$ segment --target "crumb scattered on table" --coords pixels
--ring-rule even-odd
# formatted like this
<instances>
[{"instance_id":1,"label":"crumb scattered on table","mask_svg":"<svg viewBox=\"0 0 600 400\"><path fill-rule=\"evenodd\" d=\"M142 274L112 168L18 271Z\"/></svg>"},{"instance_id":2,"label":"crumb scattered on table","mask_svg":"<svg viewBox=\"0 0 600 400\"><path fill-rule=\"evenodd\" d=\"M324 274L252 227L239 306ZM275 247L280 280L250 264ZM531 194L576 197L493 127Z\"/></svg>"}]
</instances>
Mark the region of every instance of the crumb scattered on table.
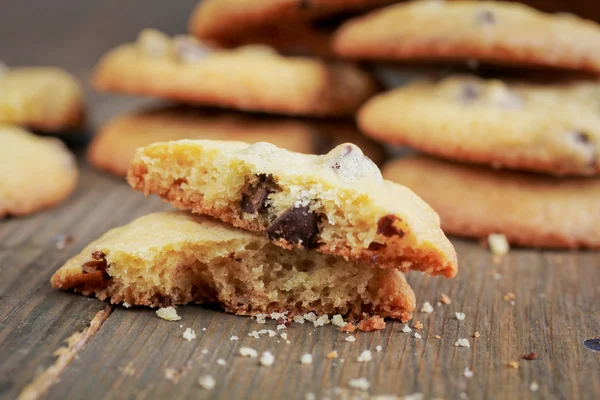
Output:
<instances>
[{"instance_id":1,"label":"crumb scattered on table","mask_svg":"<svg viewBox=\"0 0 600 400\"><path fill-rule=\"evenodd\" d=\"M198 384L203 388L207 390L211 390L216 386L216 382L214 378L210 375L205 375L198 378Z\"/></svg>"},{"instance_id":2,"label":"crumb scattered on table","mask_svg":"<svg viewBox=\"0 0 600 400\"><path fill-rule=\"evenodd\" d=\"M157 310L156 309L156 314L161 318L168 321L176 321L181 320L181 318L177 313L176 309L173 307L164 307Z\"/></svg>"},{"instance_id":3,"label":"crumb scattered on table","mask_svg":"<svg viewBox=\"0 0 600 400\"><path fill-rule=\"evenodd\" d=\"M420 310L420 312L424 313L428 313L428 314L433 312L434 311L433 307L429 302L425 302Z\"/></svg>"}]
</instances>

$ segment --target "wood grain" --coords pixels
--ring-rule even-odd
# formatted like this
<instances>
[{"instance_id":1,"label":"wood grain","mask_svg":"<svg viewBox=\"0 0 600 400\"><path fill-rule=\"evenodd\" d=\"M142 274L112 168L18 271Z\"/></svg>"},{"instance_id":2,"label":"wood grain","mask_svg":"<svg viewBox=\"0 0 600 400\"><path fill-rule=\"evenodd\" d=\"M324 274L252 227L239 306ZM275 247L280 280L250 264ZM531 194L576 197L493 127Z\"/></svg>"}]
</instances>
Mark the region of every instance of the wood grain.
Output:
<instances>
[{"instance_id":1,"label":"wood grain","mask_svg":"<svg viewBox=\"0 0 600 400\"><path fill-rule=\"evenodd\" d=\"M473 242L454 240L460 256L460 273L456 279L430 278L417 273L408 276L420 303L429 301L435 306L432 314L417 313L411 325L420 320L424 326L420 340L402 332L403 323L389 323L385 331L357 334L355 343L344 342L346 335L329 326L323 328L294 324L286 330L290 344L281 338L248 338L248 332L266 327L255 321L196 306L179 307L181 322L169 322L159 319L152 310L117 307L60 375L60 379L46 394L49 399L81 398L148 399L160 398L267 399L304 399L309 392L320 398L366 398L370 395L423 393L426 398L587 399L600 398L600 354L583 347L583 340L600 336L600 253L514 249L496 266L488 250ZM93 170L86 162L84 147L75 148L81 167L81 181L74 195L61 206L26 218L0 220L0 399L12 399L56 360L53 354L74 332L82 331L106 303L50 288L50 274L94 238L145 213L170 208L154 198L147 199L130 189L123 180ZM106 49L134 37L141 28L152 26L174 33L184 30L187 14L196 1L161 2L144 0L88 2L34 0L24 3L0 1L0 59L10 64L52 64L65 66L83 79L97 123L146 101L94 94L87 85L94 63ZM272 367L261 366L257 360L238 356L240 346L272 351L277 359ZM365 376L372 384L368 393L349 389L349 380ZM198 376L211 373L218 382L214 390L208 392L197 384ZM55 248L58 234L71 234L76 241L62 250ZM365 348L373 350L373 361L358 364L356 358ZM167 368L182 369L177 384L165 378ZM193 327L199 337L189 343L182 338L184 328ZM314 356L313 365L301 365L299 359L306 352ZM442 292L450 296L453 304L436 306ZM469 338L471 348L454 347L457 338ZM538 359L529 362L519 358L534 350ZM509 291L515 293L514 306L503 298ZM340 358L329 361L325 355L335 349ZM534 380L540 385L536 393L528 389ZM457 310L466 314L464 322L455 318ZM518 361L519 369L508 368L509 361ZM473 371L473 378L463 376L466 367ZM23 30L24 22L37 29ZM225 367L217 364L219 357L226 361ZM472 338L476 330L482 337ZM379 344L383 352L374 351Z\"/></svg>"}]
</instances>

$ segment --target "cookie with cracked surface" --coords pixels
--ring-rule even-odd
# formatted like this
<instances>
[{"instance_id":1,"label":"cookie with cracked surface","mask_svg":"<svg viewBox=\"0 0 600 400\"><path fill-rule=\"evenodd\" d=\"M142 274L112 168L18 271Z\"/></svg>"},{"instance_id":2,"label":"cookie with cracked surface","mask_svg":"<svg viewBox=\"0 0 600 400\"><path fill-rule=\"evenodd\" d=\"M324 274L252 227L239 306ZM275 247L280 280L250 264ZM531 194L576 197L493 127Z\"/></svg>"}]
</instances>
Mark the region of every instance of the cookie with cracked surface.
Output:
<instances>
[{"instance_id":1,"label":"cookie with cracked surface","mask_svg":"<svg viewBox=\"0 0 600 400\"><path fill-rule=\"evenodd\" d=\"M442 227L446 233L462 236L484 238L493 233L503 233L510 243L525 246L567 248L600 248L600 178L559 178L543 175L491 170L483 167L457 164L422 156L410 156L387 163L383 170L384 177L411 188L434 208L440 215ZM463 205L468 198L468 205Z\"/></svg>"},{"instance_id":2,"label":"cookie with cracked surface","mask_svg":"<svg viewBox=\"0 0 600 400\"><path fill-rule=\"evenodd\" d=\"M332 45L335 53L346 58L415 61L437 61L478 60L483 63L514 65L583 71L600 75L600 27L597 23L572 16L547 14L522 4L496 1L415 1L387 7L349 21L340 27L334 36Z\"/></svg>"},{"instance_id":3,"label":"cookie with cracked surface","mask_svg":"<svg viewBox=\"0 0 600 400\"><path fill-rule=\"evenodd\" d=\"M136 43L123 45L111 51L99 61L92 83L97 89L127 94L152 96L189 104L197 104L281 114L316 116L335 116L352 114L368 98L377 91L378 86L369 74L352 65L338 62L331 63L304 57L283 57L270 47L259 45L243 46L234 50L209 46L189 36L171 38L157 31L145 30L140 35Z\"/></svg>"},{"instance_id":4,"label":"cookie with cracked surface","mask_svg":"<svg viewBox=\"0 0 600 400\"><path fill-rule=\"evenodd\" d=\"M147 194L155 194L179 208L216 217L236 226L263 234L282 247L315 249L320 252L368 262L383 268L397 268L403 271L411 269L425 271L433 275L454 276L458 270L455 250L439 227L439 216L409 189L383 179L377 166L353 144L342 144L322 156L294 153L267 143L249 143L200 140L183 140L166 143L159 143L137 150L127 177L131 186Z\"/></svg>"},{"instance_id":5,"label":"cookie with cracked surface","mask_svg":"<svg viewBox=\"0 0 600 400\"><path fill-rule=\"evenodd\" d=\"M0 123L14 124L43 132L53 133L60 132L76 132L82 128L84 123L84 104L82 90L76 79L70 74L58 68L48 67L18 67L10 68L0 63Z\"/></svg>"},{"instance_id":6,"label":"cookie with cracked surface","mask_svg":"<svg viewBox=\"0 0 600 400\"><path fill-rule=\"evenodd\" d=\"M55 205L61 202L70 195L76 186L78 174L75 158L60 140L53 138L36 136L17 126L0 124L0 217L26 215Z\"/></svg>"},{"instance_id":7,"label":"cookie with cracked surface","mask_svg":"<svg viewBox=\"0 0 600 400\"><path fill-rule=\"evenodd\" d=\"M600 175L600 82L580 82L551 85L508 83L497 80L484 80L472 77L459 76L446 78L438 82L416 82L372 98L359 110L358 123L361 131L369 136L388 143L410 146L426 153L450 159L486 164L512 169L542 172L555 175ZM427 118L419 117L426 112Z\"/></svg>"},{"instance_id":8,"label":"cookie with cracked surface","mask_svg":"<svg viewBox=\"0 0 600 400\"><path fill-rule=\"evenodd\" d=\"M146 215L124 226L113 229L83 249L81 253L70 260L53 275L51 282L55 288L70 289L116 303L155 307L191 303L211 303L219 305L229 312L244 315L289 311L291 315L312 312L319 314L342 314L355 319L362 319L374 315L398 319L405 321L411 318L415 305L415 297L403 274L397 270L373 268L367 263L347 261L342 258L301 249L286 250L272 244L263 236L236 228L212 218L180 212L164 212Z\"/></svg>"},{"instance_id":9,"label":"cookie with cracked surface","mask_svg":"<svg viewBox=\"0 0 600 400\"><path fill-rule=\"evenodd\" d=\"M324 154L339 144L349 142L356 143L376 164L381 164L386 156L382 145L360 134L352 122L343 120L339 121L284 118L275 116L255 115L211 109L180 106L167 106L119 116L98 131L89 147L88 158L94 166L112 173L123 176L127 173L136 149L153 143L184 139L243 140L250 143L265 141L292 151L310 154Z\"/></svg>"}]
</instances>

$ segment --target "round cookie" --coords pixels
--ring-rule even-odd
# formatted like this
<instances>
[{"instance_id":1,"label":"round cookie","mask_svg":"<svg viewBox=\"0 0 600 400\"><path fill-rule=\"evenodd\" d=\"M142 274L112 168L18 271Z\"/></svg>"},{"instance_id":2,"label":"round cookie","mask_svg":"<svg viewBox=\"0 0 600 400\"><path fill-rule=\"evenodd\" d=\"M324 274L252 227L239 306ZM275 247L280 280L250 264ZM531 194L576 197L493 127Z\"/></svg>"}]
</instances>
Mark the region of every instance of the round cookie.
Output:
<instances>
[{"instance_id":1,"label":"round cookie","mask_svg":"<svg viewBox=\"0 0 600 400\"><path fill-rule=\"evenodd\" d=\"M249 142L269 142L292 151L304 153L323 154L342 143L350 142L359 146L365 154L378 164L383 163L385 152L382 145L361 135L352 122L284 118L181 106L166 106L117 117L99 130L90 145L88 155L90 162L97 167L117 175L125 176L131 163L136 149L157 142L187 139L243 140Z\"/></svg>"},{"instance_id":2,"label":"round cookie","mask_svg":"<svg viewBox=\"0 0 600 400\"><path fill-rule=\"evenodd\" d=\"M370 99L359 112L358 123L361 130L373 138L393 144L406 145L437 156L470 162L490 164L496 167L543 172L555 175L598 175L600 171L600 82L584 82L549 85L535 84L510 84L496 80L484 80L472 77L457 76L444 79L438 82L416 82Z\"/></svg>"},{"instance_id":3,"label":"round cookie","mask_svg":"<svg viewBox=\"0 0 600 400\"><path fill-rule=\"evenodd\" d=\"M341 26L334 36L333 43L334 52L340 56L355 59L403 60L412 61L441 61L473 60L510 65L539 66L582 71L600 74L600 25L571 15L546 14L519 3L492 1L433 1L416 1L394 5L351 20Z\"/></svg>"},{"instance_id":4,"label":"round cookie","mask_svg":"<svg viewBox=\"0 0 600 400\"><path fill-rule=\"evenodd\" d=\"M8 215L25 215L58 204L71 194L77 183L78 172L74 157L60 140L53 138L38 137L18 127L0 124L0 180L0 217Z\"/></svg>"},{"instance_id":5,"label":"round cookie","mask_svg":"<svg viewBox=\"0 0 600 400\"><path fill-rule=\"evenodd\" d=\"M77 131L84 126L84 110L82 89L76 79L68 73L60 69L51 67L27 67L9 68L1 63L0 68L0 123L10 123L45 132L54 132Z\"/></svg>"},{"instance_id":6,"label":"round cookie","mask_svg":"<svg viewBox=\"0 0 600 400\"><path fill-rule=\"evenodd\" d=\"M376 92L378 87L371 76L353 65L341 63L331 63L304 57L283 57L267 46L244 46L234 50L208 46L188 36L171 38L153 30L146 30L140 34L137 43L120 46L109 53L100 61L92 81L97 89L119 93L150 96L188 103L226 107L245 110L294 115L325 116L349 115L355 112L363 102Z\"/></svg>"},{"instance_id":7,"label":"round cookie","mask_svg":"<svg viewBox=\"0 0 600 400\"><path fill-rule=\"evenodd\" d=\"M470 237L483 238L494 232L504 234L510 243L527 246L566 248L600 248L600 178L574 178L562 179L541 175L499 171L473 166L463 165L421 156L410 156L387 163L383 169L383 177L409 187L431 205L440 215L442 228L446 233Z\"/></svg>"}]
</instances>

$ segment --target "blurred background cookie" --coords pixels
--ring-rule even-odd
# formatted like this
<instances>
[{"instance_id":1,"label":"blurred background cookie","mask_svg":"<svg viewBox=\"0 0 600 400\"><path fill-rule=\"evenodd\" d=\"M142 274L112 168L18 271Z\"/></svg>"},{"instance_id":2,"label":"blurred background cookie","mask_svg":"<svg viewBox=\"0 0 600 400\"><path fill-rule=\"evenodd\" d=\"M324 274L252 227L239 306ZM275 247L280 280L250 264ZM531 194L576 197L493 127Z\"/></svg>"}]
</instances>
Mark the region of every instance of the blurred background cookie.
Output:
<instances>
[{"instance_id":1,"label":"blurred background cookie","mask_svg":"<svg viewBox=\"0 0 600 400\"><path fill-rule=\"evenodd\" d=\"M0 124L0 217L24 215L58 204L70 195L77 183L78 172L74 157L59 139L36 136L16 126Z\"/></svg>"},{"instance_id":2,"label":"blurred background cookie","mask_svg":"<svg viewBox=\"0 0 600 400\"><path fill-rule=\"evenodd\" d=\"M316 154L324 154L339 144L347 142L356 143L377 165L383 162L385 153L382 145L361 135L352 122L341 120L330 121L286 118L273 116L248 114L212 109L181 106L163 106L120 116L111 121L99 130L91 144L88 153L89 161L97 167L115 174L124 176L132 160L136 148L159 142L183 139L205 139L245 141L251 143L263 141L269 142L292 151Z\"/></svg>"}]
</instances>

